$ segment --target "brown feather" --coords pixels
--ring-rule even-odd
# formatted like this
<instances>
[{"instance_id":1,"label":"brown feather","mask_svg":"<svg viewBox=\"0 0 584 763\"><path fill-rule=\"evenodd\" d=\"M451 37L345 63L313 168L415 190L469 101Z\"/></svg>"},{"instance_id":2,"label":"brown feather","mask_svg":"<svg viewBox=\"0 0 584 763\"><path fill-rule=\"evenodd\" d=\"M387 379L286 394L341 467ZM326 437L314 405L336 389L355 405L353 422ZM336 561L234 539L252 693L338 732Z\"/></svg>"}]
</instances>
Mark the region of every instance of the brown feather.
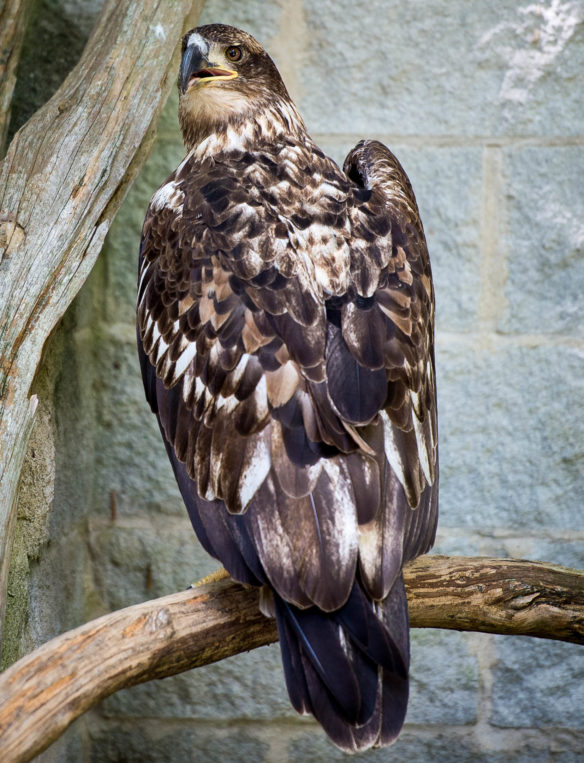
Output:
<instances>
[{"instance_id":1,"label":"brown feather","mask_svg":"<svg viewBox=\"0 0 584 763\"><path fill-rule=\"evenodd\" d=\"M299 386L300 378L296 365L291 361L289 361L275 371L266 372L266 378L268 399L273 407L280 407L289 401Z\"/></svg>"}]
</instances>

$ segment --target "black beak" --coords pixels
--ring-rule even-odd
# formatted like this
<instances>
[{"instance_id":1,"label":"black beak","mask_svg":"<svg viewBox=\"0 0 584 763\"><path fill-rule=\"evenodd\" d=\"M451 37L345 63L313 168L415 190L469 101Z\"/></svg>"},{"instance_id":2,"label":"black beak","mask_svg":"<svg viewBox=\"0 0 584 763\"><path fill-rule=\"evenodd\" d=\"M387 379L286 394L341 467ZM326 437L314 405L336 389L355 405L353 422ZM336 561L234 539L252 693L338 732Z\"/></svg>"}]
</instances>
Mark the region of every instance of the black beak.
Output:
<instances>
[{"instance_id":1,"label":"black beak","mask_svg":"<svg viewBox=\"0 0 584 763\"><path fill-rule=\"evenodd\" d=\"M181 63L179 78L179 88L181 93L184 94L188 88L188 84L192 75L197 72L210 67L211 65L207 58L208 51L203 51L196 45L189 45L185 51Z\"/></svg>"}]
</instances>

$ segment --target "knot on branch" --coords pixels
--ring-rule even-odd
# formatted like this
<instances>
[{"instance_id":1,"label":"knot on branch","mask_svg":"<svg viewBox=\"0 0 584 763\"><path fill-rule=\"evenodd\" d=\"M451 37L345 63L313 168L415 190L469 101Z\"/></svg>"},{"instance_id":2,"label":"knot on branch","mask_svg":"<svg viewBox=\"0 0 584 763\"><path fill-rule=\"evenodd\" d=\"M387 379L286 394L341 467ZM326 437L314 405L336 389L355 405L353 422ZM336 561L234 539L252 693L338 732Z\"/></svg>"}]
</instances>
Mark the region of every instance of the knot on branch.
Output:
<instances>
[{"instance_id":1,"label":"knot on branch","mask_svg":"<svg viewBox=\"0 0 584 763\"><path fill-rule=\"evenodd\" d=\"M26 230L18 223L14 214L9 212L0 211L0 261L6 256L11 254L19 248L24 242L26 238Z\"/></svg>"}]
</instances>

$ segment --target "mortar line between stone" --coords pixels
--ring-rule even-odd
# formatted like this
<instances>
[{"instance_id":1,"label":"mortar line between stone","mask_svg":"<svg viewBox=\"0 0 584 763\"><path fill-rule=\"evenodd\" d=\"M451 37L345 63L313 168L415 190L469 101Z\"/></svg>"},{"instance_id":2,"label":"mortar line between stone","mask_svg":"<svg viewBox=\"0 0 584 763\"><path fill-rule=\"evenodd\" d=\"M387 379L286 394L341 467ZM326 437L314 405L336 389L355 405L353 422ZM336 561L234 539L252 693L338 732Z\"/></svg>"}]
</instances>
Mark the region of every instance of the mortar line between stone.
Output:
<instances>
[{"instance_id":1,"label":"mortar line between stone","mask_svg":"<svg viewBox=\"0 0 584 763\"><path fill-rule=\"evenodd\" d=\"M343 144L357 142L365 137L379 140L389 145L393 144L408 145L424 148L449 147L484 147L503 148L512 146L520 148L525 147L555 147L578 146L584 145L584 135L567 136L508 136L474 135L470 136L460 135L412 135L393 133L370 133L365 130L349 133L332 133L311 131L309 126L309 131L316 142L323 142Z\"/></svg>"}]
</instances>

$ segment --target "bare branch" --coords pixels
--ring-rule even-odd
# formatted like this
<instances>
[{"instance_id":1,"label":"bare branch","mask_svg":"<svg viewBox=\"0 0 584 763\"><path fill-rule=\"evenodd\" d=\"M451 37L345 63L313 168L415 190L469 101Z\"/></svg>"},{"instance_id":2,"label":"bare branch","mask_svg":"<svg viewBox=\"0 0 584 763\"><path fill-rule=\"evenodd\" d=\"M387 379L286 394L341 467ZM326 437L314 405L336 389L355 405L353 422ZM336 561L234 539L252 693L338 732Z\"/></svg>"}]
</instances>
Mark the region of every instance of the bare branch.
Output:
<instances>
[{"instance_id":1,"label":"bare branch","mask_svg":"<svg viewBox=\"0 0 584 763\"><path fill-rule=\"evenodd\" d=\"M258 591L225 579L111 613L56 638L11 666L0 678L0 758L6 763L29 760L52 743L75 719L105 697L122 688L186 671L278 640L275 621L266 619L258 610ZM457 557L425 556L408 565L404 571L412 627L434 627L544 637L584 643L584 572L534 562Z\"/></svg>"},{"instance_id":2,"label":"bare branch","mask_svg":"<svg viewBox=\"0 0 584 763\"><path fill-rule=\"evenodd\" d=\"M3 275L0 296L0 622L3 614L16 491L36 401L27 399L45 340L82 285L96 259L111 222L129 184L141 166L152 143L154 127L178 66L172 55L185 24L195 24L204 0L173 0L172 4L155 0L106 0L95 28L80 61L54 96L16 135L0 168L0 267Z\"/></svg>"},{"instance_id":3,"label":"bare branch","mask_svg":"<svg viewBox=\"0 0 584 763\"><path fill-rule=\"evenodd\" d=\"M419 558L405 569L405 577L412 627L436 628L531 636L584 644L584 572L533 561L428 555Z\"/></svg>"}]
</instances>

